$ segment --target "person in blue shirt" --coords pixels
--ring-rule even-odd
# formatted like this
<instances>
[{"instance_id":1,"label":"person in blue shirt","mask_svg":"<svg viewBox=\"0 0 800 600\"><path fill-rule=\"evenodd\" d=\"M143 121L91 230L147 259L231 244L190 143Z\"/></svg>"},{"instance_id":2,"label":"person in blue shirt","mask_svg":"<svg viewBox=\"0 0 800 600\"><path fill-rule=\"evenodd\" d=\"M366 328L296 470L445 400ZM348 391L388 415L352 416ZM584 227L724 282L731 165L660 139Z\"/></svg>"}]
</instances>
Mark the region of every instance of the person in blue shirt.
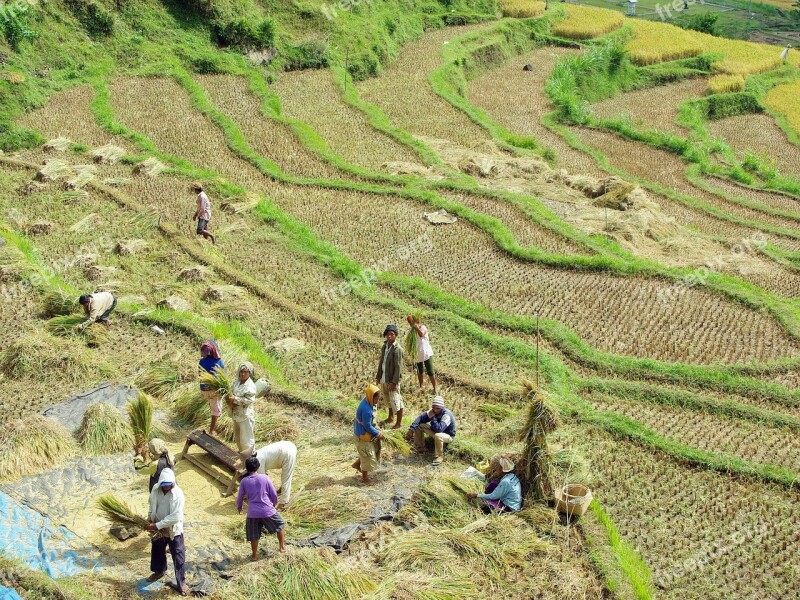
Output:
<instances>
[{"instance_id":1,"label":"person in blue shirt","mask_svg":"<svg viewBox=\"0 0 800 600\"><path fill-rule=\"evenodd\" d=\"M358 458L351 466L361 473L363 483L371 484L369 474L377 470L378 464L376 443L383 439L383 434L374 424L374 417L380 397L380 388L376 385L368 385L365 390L365 395L357 409L354 425L354 436L353 440L357 448Z\"/></svg>"},{"instance_id":2,"label":"person in blue shirt","mask_svg":"<svg viewBox=\"0 0 800 600\"><path fill-rule=\"evenodd\" d=\"M455 416L444 405L444 400L440 395L433 398L431 409L419 415L412 424L406 434L408 440L414 439L414 451L418 454L425 453L425 436L433 436L434 444L434 455L433 466L438 466L442 464L444 444L450 442L455 438L457 426Z\"/></svg>"},{"instance_id":3,"label":"person in blue shirt","mask_svg":"<svg viewBox=\"0 0 800 600\"><path fill-rule=\"evenodd\" d=\"M224 363L221 359L219 349L215 341L211 340L203 342L200 349L201 355L199 362L199 374L208 373L214 375L216 370L223 371L225 367ZM216 391L212 390L208 384L200 383L200 389L202 394L209 404L211 416L211 422L208 434L213 436L216 428L217 422L222 410L222 403L220 395Z\"/></svg>"},{"instance_id":4,"label":"person in blue shirt","mask_svg":"<svg viewBox=\"0 0 800 600\"><path fill-rule=\"evenodd\" d=\"M515 512L520 510L522 506L522 493L521 482L513 472L514 462L504 456L494 457L491 462L489 475L490 481L483 494L470 493L466 496L471 499L478 498L482 500L481 507L482 511L487 514L499 512Z\"/></svg>"}]
</instances>

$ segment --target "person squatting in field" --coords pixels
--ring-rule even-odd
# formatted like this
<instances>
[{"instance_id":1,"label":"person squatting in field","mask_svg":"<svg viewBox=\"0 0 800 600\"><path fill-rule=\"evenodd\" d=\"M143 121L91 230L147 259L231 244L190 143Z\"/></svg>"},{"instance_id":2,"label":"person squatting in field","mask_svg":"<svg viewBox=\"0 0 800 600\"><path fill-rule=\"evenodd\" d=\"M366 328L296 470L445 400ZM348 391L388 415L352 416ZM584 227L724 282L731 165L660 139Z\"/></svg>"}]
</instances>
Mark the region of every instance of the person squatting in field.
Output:
<instances>
[{"instance_id":1,"label":"person squatting in field","mask_svg":"<svg viewBox=\"0 0 800 600\"><path fill-rule=\"evenodd\" d=\"M418 455L426 452L425 441L426 436L434 438L434 459L431 465L436 466L442 465L444 444L451 442L455 438L457 425L455 417L449 409L445 408L444 400L441 396L437 396L433 399L431 409L419 415L411 425L405 435L408 440L414 439L414 450Z\"/></svg>"}]
</instances>

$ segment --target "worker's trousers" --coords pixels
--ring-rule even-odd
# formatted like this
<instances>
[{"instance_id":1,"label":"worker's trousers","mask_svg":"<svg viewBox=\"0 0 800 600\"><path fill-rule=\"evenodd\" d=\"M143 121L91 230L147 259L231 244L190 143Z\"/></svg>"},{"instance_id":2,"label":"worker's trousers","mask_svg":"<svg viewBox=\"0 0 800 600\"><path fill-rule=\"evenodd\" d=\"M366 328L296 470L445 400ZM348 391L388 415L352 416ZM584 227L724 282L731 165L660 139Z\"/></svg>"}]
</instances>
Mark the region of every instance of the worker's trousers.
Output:
<instances>
[{"instance_id":1,"label":"worker's trousers","mask_svg":"<svg viewBox=\"0 0 800 600\"><path fill-rule=\"evenodd\" d=\"M255 423L255 419L249 417L243 421L234 421L234 440L236 444L243 462L252 455L255 449L255 435L254 431Z\"/></svg>"},{"instance_id":2,"label":"worker's trousers","mask_svg":"<svg viewBox=\"0 0 800 600\"><path fill-rule=\"evenodd\" d=\"M425 436L432 436L434 440L434 454L435 458L442 458L444 446L445 443L451 442L453 438L448 433L432 433L429 423L422 423L414 431L414 441L415 447L418 452L425 452Z\"/></svg>"},{"instance_id":3,"label":"worker's trousers","mask_svg":"<svg viewBox=\"0 0 800 600\"><path fill-rule=\"evenodd\" d=\"M153 573L165 573L168 567L166 555L166 549L168 545L174 566L176 578L176 586L178 590L182 590L185 582L185 556L184 535L176 535L173 540L167 536L151 542L151 555L150 568Z\"/></svg>"}]
</instances>

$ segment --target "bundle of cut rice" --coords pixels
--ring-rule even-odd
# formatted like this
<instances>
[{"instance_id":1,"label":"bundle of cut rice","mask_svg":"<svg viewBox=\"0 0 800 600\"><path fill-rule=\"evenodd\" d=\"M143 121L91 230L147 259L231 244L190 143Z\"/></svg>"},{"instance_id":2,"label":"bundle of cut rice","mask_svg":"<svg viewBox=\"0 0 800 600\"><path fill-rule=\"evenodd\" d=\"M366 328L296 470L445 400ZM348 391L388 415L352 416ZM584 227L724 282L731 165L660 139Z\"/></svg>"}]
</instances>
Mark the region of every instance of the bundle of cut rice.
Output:
<instances>
[{"instance_id":1,"label":"bundle of cut rice","mask_svg":"<svg viewBox=\"0 0 800 600\"><path fill-rule=\"evenodd\" d=\"M109 144L92 150L91 154L95 162L105 164L114 164L120 160L125 154L125 149Z\"/></svg>"},{"instance_id":2,"label":"bundle of cut rice","mask_svg":"<svg viewBox=\"0 0 800 600\"><path fill-rule=\"evenodd\" d=\"M134 448L135 441L132 429L119 410L110 405L98 402L88 406L84 414L82 422L77 432L77 438L84 450L94 455L114 454L129 451Z\"/></svg>"},{"instance_id":3,"label":"bundle of cut rice","mask_svg":"<svg viewBox=\"0 0 800 600\"><path fill-rule=\"evenodd\" d=\"M0 479L10 479L53 468L65 459L77 454L77 445L69 432L56 421L37 414L22 418L6 420L0 430Z\"/></svg>"}]
</instances>

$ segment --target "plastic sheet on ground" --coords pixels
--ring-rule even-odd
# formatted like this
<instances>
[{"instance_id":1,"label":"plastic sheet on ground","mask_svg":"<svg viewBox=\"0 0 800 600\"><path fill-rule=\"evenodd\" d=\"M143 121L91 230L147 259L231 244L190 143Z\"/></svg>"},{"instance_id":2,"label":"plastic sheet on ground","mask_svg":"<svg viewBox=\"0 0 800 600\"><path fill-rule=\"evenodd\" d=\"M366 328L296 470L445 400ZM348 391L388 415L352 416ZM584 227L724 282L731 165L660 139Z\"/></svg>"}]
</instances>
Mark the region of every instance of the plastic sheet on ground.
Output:
<instances>
[{"instance_id":1,"label":"plastic sheet on ground","mask_svg":"<svg viewBox=\"0 0 800 600\"><path fill-rule=\"evenodd\" d=\"M135 388L128 386L113 386L107 382L93 389L75 396L64 402L45 409L42 414L47 417L53 418L63 425L66 429L73 432L78 429L88 406L93 403L100 402L113 406L121 410L125 415L125 407L128 401L136 397L138 392Z\"/></svg>"},{"instance_id":2,"label":"plastic sheet on ground","mask_svg":"<svg viewBox=\"0 0 800 600\"><path fill-rule=\"evenodd\" d=\"M407 493L395 494L387 502L377 505L369 518L359 523L348 524L337 528L329 528L320 531L303 540L287 540L288 544L300 547L331 547L337 554L346 549L351 540L360 532L369 528L381 521L392 520L403 506L407 503L411 495L410 490L406 490Z\"/></svg>"},{"instance_id":3,"label":"plastic sheet on ground","mask_svg":"<svg viewBox=\"0 0 800 600\"><path fill-rule=\"evenodd\" d=\"M0 585L0 600L23 600L21 596L13 589L8 588Z\"/></svg>"},{"instance_id":4,"label":"plastic sheet on ground","mask_svg":"<svg viewBox=\"0 0 800 600\"><path fill-rule=\"evenodd\" d=\"M99 560L96 550L63 526L56 526L46 517L30 508L20 504L7 494L0 492L0 553L20 561L32 569L41 570L52 578L72 576L99 567Z\"/></svg>"}]
</instances>

